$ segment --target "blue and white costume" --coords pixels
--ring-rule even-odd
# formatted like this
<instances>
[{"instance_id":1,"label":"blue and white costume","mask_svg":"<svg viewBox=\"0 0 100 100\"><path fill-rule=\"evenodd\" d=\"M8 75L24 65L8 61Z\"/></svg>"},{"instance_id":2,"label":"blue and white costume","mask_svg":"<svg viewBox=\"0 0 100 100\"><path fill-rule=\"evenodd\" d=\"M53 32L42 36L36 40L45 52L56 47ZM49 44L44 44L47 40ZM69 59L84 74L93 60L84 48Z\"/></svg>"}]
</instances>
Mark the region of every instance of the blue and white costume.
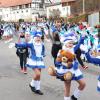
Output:
<instances>
[{"instance_id":1,"label":"blue and white costume","mask_svg":"<svg viewBox=\"0 0 100 100\"><path fill-rule=\"evenodd\" d=\"M70 72L73 74L72 80L76 80L77 81L83 78L83 74L82 73L79 69L78 66L78 62L76 61L74 61L71 66L72 67L68 68L65 66L60 62L56 62L56 69L55 67L57 78L62 79L60 80L64 81L64 78L63 77L65 73Z\"/></svg>"},{"instance_id":2,"label":"blue and white costume","mask_svg":"<svg viewBox=\"0 0 100 100\"><path fill-rule=\"evenodd\" d=\"M30 55L28 56L30 56L28 60L26 65L29 67L34 68L45 68L43 60L43 57L46 55L44 54L45 52L44 44L39 43L41 44L34 43L32 44L27 45L29 46L31 51L30 50Z\"/></svg>"},{"instance_id":3,"label":"blue and white costume","mask_svg":"<svg viewBox=\"0 0 100 100\"><path fill-rule=\"evenodd\" d=\"M26 66L32 68L32 69L35 68L45 68L44 61L43 63L43 58L45 55L45 48L43 43L42 42L40 43L35 43L33 40L33 43L29 43L19 44L17 42L16 47L26 47L30 48L29 60L28 58ZM34 36L34 38L35 38L35 37Z\"/></svg>"},{"instance_id":4,"label":"blue and white costume","mask_svg":"<svg viewBox=\"0 0 100 100\"><path fill-rule=\"evenodd\" d=\"M82 73L78 67L78 65L79 65L77 60L75 59L72 64L70 68L67 68L65 65L64 66L62 62L56 62L55 64L56 66L55 71L56 69L57 78L61 78L59 79L64 80L63 77L64 74L68 72L71 72L73 75L72 80L77 80L75 81L82 79L83 78L83 74ZM84 37L81 37L79 42L76 46L75 44L75 47L71 48L67 48L64 46L63 45L63 50L71 52L73 54L75 54L75 52L80 46L83 42L84 41ZM64 40L67 42L71 40L73 39L68 36L69 37ZM59 52L58 55L59 57Z\"/></svg>"},{"instance_id":5,"label":"blue and white costume","mask_svg":"<svg viewBox=\"0 0 100 100\"><path fill-rule=\"evenodd\" d=\"M98 64L100 66L100 56L95 57L91 55L90 51L89 51L85 53L86 57L89 63ZM100 92L100 74L98 79L98 85L97 85L97 89ZM98 46L99 47L99 46ZM98 49L99 49L99 48ZM100 51L99 52L100 52Z\"/></svg>"}]
</instances>

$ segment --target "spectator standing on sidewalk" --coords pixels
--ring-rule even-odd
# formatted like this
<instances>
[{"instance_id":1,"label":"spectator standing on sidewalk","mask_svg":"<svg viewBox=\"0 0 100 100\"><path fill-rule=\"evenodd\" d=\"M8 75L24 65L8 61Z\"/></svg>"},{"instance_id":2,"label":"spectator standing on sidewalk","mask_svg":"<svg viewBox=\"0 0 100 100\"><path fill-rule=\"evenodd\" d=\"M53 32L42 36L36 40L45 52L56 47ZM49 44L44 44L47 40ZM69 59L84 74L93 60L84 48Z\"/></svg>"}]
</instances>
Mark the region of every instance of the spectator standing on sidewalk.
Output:
<instances>
[{"instance_id":1,"label":"spectator standing on sidewalk","mask_svg":"<svg viewBox=\"0 0 100 100\"><path fill-rule=\"evenodd\" d=\"M16 53L19 58L20 62L21 73L22 72L25 74L27 74L27 69L26 65L28 54L28 48L26 47L17 47L17 49ZM18 43L21 44L25 43L26 42L25 35L22 31L19 36Z\"/></svg>"}]
</instances>

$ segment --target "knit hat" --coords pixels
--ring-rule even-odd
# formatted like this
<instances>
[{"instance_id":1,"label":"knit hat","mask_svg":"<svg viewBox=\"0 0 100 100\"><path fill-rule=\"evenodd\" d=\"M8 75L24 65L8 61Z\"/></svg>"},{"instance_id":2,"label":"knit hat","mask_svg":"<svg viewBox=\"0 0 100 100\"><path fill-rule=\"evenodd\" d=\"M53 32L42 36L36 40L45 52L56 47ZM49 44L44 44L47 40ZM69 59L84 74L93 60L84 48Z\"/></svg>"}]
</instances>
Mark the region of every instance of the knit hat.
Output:
<instances>
[{"instance_id":1,"label":"knit hat","mask_svg":"<svg viewBox=\"0 0 100 100\"><path fill-rule=\"evenodd\" d=\"M42 32L38 31L34 34L34 37L42 37Z\"/></svg>"},{"instance_id":2,"label":"knit hat","mask_svg":"<svg viewBox=\"0 0 100 100\"><path fill-rule=\"evenodd\" d=\"M73 43L77 42L77 39L74 33L69 33L65 35L65 38L63 42L65 43L65 44L69 42L73 42Z\"/></svg>"}]
</instances>

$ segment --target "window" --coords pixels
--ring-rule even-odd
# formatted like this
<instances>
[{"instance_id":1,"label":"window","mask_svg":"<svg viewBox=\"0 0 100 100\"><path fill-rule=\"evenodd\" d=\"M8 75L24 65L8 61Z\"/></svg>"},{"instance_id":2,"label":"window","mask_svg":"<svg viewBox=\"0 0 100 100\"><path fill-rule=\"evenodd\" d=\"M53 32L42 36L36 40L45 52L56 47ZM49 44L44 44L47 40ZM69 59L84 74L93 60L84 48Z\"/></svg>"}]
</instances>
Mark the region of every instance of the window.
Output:
<instances>
[{"instance_id":1,"label":"window","mask_svg":"<svg viewBox=\"0 0 100 100\"><path fill-rule=\"evenodd\" d=\"M63 11L67 10L65 9L67 8L63 8Z\"/></svg>"},{"instance_id":2,"label":"window","mask_svg":"<svg viewBox=\"0 0 100 100\"><path fill-rule=\"evenodd\" d=\"M16 10L17 9L16 5L14 8L14 6L10 8L12 8L12 10Z\"/></svg>"},{"instance_id":3,"label":"window","mask_svg":"<svg viewBox=\"0 0 100 100\"><path fill-rule=\"evenodd\" d=\"M2 12L2 9L0 9L0 12Z\"/></svg>"},{"instance_id":4,"label":"window","mask_svg":"<svg viewBox=\"0 0 100 100\"><path fill-rule=\"evenodd\" d=\"M28 10L25 11L28 12Z\"/></svg>"},{"instance_id":5,"label":"window","mask_svg":"<svg viewBox=\"0 0 100 100\"><path fill-rule=\"evenodd\" d=\"M31 8L31 2L29 5L29 8Z\"/></svg>"},{"instance_id":6,"label":"window","mask_svg":"<svg viewBox=\"0 0 100 100\"><path fill-rule=\"evenodd\" d=\"M20 4L19 9L22 9L22 5L21 6Z\"/></svg>"},{"instance_id":7,"label":"window","mask_svg":"<svg viewBox=\"0 0 100 100\"><path fill-rule=\"evenodd\" d=\"M35 8L35 4L33 2L31 6L33 7L31 8Z\"/></svg>"},{"instance_id":8,"label":"window","mask_svg":"<svg viewBox=\"0 0 100 100\"><path fill-rule=\"evenodd\" d=\"M25 8L28 8L29 6L29 4L25 4Z\"/></svg>"},{"instance_id":9,"label":"window","mask_svg":"<svg viewBox=\"0 0 100 100\"><path fill-rule=\"evenodd\" d=\"M39 8L43 8L43 4L39 4Z\"/></svg>"},{"instance_id":10,"label":"window","mask_svg":"<svg viewBox=\"0 0 100 100\"><path fill-rule=\"evenodd\" d=\"M35 5L35 8L39 8L39 4L37 2Z\"/></svg>"}]
</instances>

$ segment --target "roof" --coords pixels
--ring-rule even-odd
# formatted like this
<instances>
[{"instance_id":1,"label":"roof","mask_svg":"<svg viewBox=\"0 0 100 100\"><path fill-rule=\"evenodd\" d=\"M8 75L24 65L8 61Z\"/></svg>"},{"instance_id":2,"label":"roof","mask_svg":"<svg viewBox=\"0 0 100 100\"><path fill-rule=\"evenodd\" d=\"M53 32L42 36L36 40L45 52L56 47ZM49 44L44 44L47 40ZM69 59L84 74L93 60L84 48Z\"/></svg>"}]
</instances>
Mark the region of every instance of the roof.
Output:
<instances>
[{"instance_id":1,"label":"roof","mask_svg":"<svg viewBox=\"0 0 100 100\"><path fill-rule=\"evenodd\" d=\"M68 2L72 2L77 0L61 0L62 3Z\"/></svg>"},{"instance_id":2,"label":"roof","mask_svg":"<svg viewBox=\"0 0 100 100\"><path fill-rule=\"evenodd\" d=\"M7 7L20 5L25 4L31 3L33 1L31 0L0 0L0 7Z\"/></svg>"}]
</instances>

